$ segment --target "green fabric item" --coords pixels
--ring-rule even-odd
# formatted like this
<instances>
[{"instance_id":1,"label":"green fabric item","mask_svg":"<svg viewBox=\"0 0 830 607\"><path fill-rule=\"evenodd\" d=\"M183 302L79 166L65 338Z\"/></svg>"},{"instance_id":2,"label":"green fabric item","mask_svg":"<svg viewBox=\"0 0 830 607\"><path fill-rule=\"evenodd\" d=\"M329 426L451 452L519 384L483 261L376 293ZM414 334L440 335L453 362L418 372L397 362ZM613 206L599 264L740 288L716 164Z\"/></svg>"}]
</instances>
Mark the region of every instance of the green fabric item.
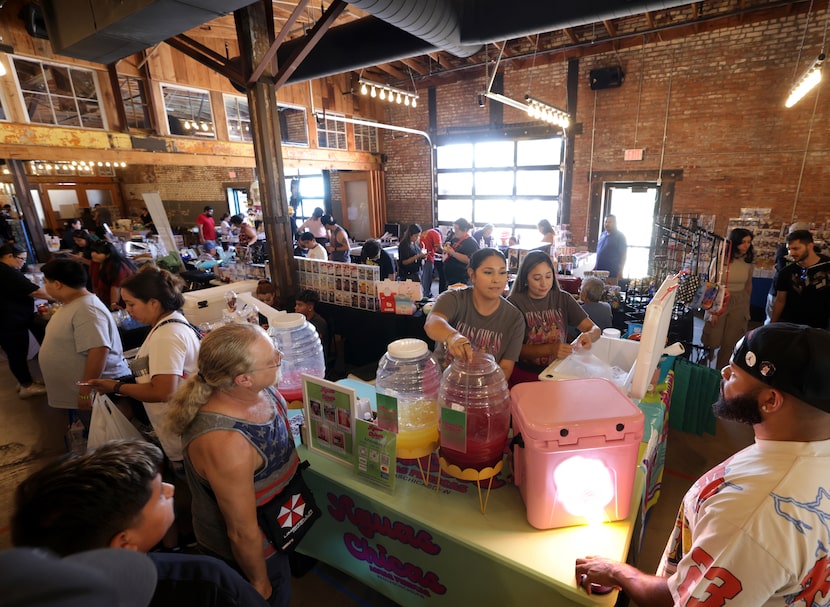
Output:
<instances>
[{"instance_id":1,"label":"green fabric item","mask_svg":"<svg viewBox=\"0 0 830 607\"><path fill-rule=\"evenodd\" d=\"M707 367L690 363L683 359L675 360L675 382L671 407L669 413L669 426L674 429L699 435L704 433L715 434L716 423L712 405L719 397L720 383L721 377L719 372Z\"/></svg>"}]
</instances>

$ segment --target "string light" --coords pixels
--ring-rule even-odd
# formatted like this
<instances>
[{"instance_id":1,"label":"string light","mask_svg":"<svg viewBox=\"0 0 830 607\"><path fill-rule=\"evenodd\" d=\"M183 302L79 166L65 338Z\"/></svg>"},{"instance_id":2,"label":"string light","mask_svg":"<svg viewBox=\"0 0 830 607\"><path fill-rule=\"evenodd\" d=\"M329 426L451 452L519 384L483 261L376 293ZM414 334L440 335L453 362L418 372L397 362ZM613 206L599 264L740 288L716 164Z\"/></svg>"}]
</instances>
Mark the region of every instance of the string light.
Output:
<instances>
[{"instance_id":1,"label":"string light","mask_svg":"<svg viewBox=\"0 0 830 607\"><path fill-rule=\"evenodd\" d=\"M46 161L33 161L29 162L30 170L33 174L46 174L67 175L88 173L92 173L96 167L116 169L119 168L127 168L127 163L123 161L97 161L73 160L69 161L50 162Z\"/></svg>"},{"instance_id":2,"label":"string light","mask_svg":"<svg viewBox=\"0 0 830 607\"><path fill-rule=\"evenodd\" d=\"M368 95L373 98L379 97L382 100L391 103L403 104L409 107L417 107L418 94L394 87L359 78L360 91L362 95Z\"/></svg>"},{"instance_id":3,"label":"string light","mask_svg":"<svg viewBox=\"0 0 830 607\"><path fill-rule=\"evenodd\" d=\"M788 98L785 103L785 108L791 108L816 86L818 85L822 78L821 68L825 58L825 54L821 53L816 58L811 65L801 76L791 89Z\"/></svg>"},{"instance_id":4,"label":"string light","mask_svg":"<svg viewBox=\"0 0 830 607\"><path fill-rule=\"evenodd\" d=\"M528 103L526 111L529 116L566 129L570 123L570 117L568 113L555 107L526 95L524 100Z\"/></svg>"}]
</instances>

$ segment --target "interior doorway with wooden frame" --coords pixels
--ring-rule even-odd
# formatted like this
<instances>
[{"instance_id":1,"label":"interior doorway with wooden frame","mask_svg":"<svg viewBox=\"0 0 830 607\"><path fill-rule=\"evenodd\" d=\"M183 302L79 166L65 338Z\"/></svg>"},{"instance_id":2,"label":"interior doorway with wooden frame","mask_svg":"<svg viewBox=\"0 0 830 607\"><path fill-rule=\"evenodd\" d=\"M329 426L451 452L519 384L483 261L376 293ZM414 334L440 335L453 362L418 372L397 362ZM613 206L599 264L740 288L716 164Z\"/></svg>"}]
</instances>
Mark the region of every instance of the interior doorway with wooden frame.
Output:
<instances>
[{"instance_id":1,"label":"interior doorway with wooden frame","mask_svg":"<svg viewBox=\"0 0 830 607\"><path fill-rule=\"evenodd\" d=\"M343 211L342 225L346 228L352 241L362 241L382 235L386 216L385 191L382 171L340 171L340 176Z\"/></svg>"},{"instance_id":2,"label":"interior doorway with wooden frame","mask_svg":"<svg viewBox=\"0 0 830 607\"><path fill-rule=\"evenodd\" d=\"M657 171L596 173L591 176L591 201L589 215L589 246L595 251L598 238L603 229L605 219L610 213L616 216L618 229L626 238L628 249L622 278L640 278L649 275L654 255L652 235L656 219L671 214L675 186L675 182L682 177L682 171L664 172L661 177Z\"/></svg>"},{"instance_id":3,"label":"interior doorway with wooden frame","mask_svg":"<svg viewBox=\"0 0 830 607\"><path fill-rule=\"evenodd\" d=\"M110 209L114 221L123 214L119 184L110 182L52 183L31 181L32 186L36 185L40 193L44 215L44 228L49 228L58 233L62 232L68 219L80 217L82 209L87 208L92 209L99 204Z\"/></svg>"}]
</instances>

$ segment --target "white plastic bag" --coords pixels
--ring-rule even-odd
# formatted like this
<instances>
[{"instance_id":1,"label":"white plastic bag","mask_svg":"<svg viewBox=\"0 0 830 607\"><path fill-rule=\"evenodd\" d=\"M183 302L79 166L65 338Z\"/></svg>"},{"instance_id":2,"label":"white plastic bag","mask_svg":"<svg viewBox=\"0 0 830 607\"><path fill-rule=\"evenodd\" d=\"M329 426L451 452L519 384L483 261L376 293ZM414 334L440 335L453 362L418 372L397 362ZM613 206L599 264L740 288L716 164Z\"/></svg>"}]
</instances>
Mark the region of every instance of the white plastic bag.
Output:
<instances>
[{"instance_id":1,"label":"white plastic bag","mask_svg":"<svg viewBox=\"0 0 830 607\"><path fill-rule=\"evenodd\" d=\"M87 443L87 448L94 449L111 440L118 439L136 439L143 440L143 437L136 427L132 425L124 415L105 394L96 393L93 403L91 420Z\"/></svg>"}]
</instances>

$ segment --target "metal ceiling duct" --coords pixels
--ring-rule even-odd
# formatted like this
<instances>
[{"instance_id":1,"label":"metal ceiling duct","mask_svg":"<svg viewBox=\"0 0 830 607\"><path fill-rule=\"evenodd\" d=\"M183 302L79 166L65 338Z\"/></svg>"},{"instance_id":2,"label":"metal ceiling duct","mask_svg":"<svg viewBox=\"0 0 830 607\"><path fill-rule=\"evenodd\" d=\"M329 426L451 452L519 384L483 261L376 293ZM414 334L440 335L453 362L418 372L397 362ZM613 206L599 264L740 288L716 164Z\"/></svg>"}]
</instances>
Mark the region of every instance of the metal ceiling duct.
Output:
<instances>
[{"instance_id":1,"label":"metal ceiling duct","mask_svg":"<svg viewBox=\"0 0 830 607\"><path fill-rule=\"evenodd\" d=\"M54 53L105 64L111 63L152 46L157 43L252 3L255 0L42 0L43 15Z\"/></svg>"},{"instance_id":2,"label":"metal ceiling duct","mask_svg":"<svg viewBox=\"0 0 830 607\"><path fill-rule=\"evenodd\" d=\"M548 0L516 0L509 6L502 0L465 0L460 35L461 43L465 45L483 44L534 35L566 28L582 26L603 21L674 8L694 3L689 0L635 0L631 1L609 0L583 0L576 2L559 2Z\"/></svg>"},{"instance_id":3,"label":"metal ceiling duct","mask_svg":"<svg viewBox=\"0 0 830 607\"><path fill-rule=\"evenodd\" d=\"M346 0L352 5L408 33L428 42L435 47L459 57L469 57L481 49L482 44L465 45L460 40L461 25L460 10L461 6L459 0Z\"/></svg>"},{"instance_id":4,"label":"metal ceiling duct","mask_svg":"<svg viewBox=\"0 0 830 607\"><path fill-rule=\"evenodd\" d=\"M351 4L374 16L330 29L288 81L292 83L360 69L436 50L443 50L464 58L478 51L482 44L502 41L564 28L584 25L608 19L624 17L691 4L691 0L586 0L566 4L549 0L514 0L511 4L501 0L347 0ZM409 53L410 49L419 47L408 38L389 36L387 31L382 34L380 20L425 41L434 48ZM286 57L299 41L290 41L281 47L279 57ZM384 41L366 48L369 41L380 40L381 34ZM351 26L359 37L344 30ZM359 56L352 54L352 49L362 49Z\"/></svg>"}]
</instances>

